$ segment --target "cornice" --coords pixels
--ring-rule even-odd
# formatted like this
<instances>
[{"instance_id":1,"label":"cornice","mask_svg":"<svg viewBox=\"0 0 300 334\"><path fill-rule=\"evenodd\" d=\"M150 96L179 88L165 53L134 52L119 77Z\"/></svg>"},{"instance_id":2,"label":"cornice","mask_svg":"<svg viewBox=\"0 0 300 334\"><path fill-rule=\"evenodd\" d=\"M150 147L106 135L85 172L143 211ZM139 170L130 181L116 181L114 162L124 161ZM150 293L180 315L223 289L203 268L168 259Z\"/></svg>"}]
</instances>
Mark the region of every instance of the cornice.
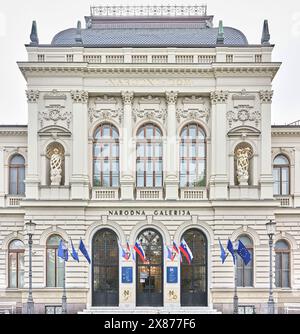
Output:
<instances>
[{"instance_id":1,"label":"cornice","mask_svg":"<svg viewBox=\"0 0 300 334\"><path fill-rule=\"evenodd\" d=\"M276 128L272 128L271 131L272 136L299 136L300 134L300 128L298 127L285 127L279 128L280 127Z\"/></svg>"},{"instance_id":2,"label":"cornice","mask_svg":"<svg viewBox=\"0 0 300 334\"><path fill-rule=\"evenodd\" d=\"M144 75L154 74L181 75L206 75L212 77L222 77L234 74L236 76L258 76L263 77L268 76L274 78L280 67L281 63L223 63L201 64L117 64L113 65L109 64L68 63L63 62L48 63L20 62L18 64L21 71L26 80L30 75L43 74L59 74L63 73L67 74L96 75L100 74L103 75L137 74Z\"/></svg>"}]
</instances>

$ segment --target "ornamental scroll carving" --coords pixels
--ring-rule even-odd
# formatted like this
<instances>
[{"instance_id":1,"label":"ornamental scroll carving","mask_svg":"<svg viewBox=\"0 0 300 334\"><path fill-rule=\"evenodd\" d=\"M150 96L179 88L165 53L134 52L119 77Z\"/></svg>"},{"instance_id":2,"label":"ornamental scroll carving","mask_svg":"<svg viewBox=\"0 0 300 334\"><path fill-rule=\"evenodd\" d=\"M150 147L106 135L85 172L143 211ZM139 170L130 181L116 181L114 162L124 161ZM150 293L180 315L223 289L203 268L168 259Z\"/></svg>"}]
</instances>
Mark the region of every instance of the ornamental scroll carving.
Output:
<instances>
[{"instance_id":1,"label":"ornamental scroll carving","mask_svg":"<svg viewBox=\"0 0 300 334\"><path fill-rule=\"evenodd\" d=\"M143 97L135 99L133 106L133 111L134 119L136 122L137 118L145 119L160 119L164 122L167 114L166 103L165 99L158 97L153 97L150 95L147 97Z\"/></svg>"},{"instance_id":2,"label":"ornamental scroll carving","mask_svg":"<svg viewBox=\"0 0 300 334\"><path fill-rule=\"evenodd\" d=\"M228 99L229 93L226 91L216 91L211 93L211 99L212 103L216 104L217 103L226 103Z\"/></svg>"},{"instance_id":3,"label":"ornamental scroll carving","mask_svg":"<svg viewBox=\"0 0 300 334\"><path fill-rule=\"evenodd\" d=\"M272 103L273 91L269 91L267 90L265 91L261 91L259 92L261 103Z\"/></svg>"},{"instance_id":4,"label":"ornamental scroll carving","mask_svg":"<svg viewBox=\"0 0 300 334\"><path fill-rule=\"evenodd\" d=\"M257 127L259 126L259 122L261 119L261 113L258 111L252 111L253 107L249 105L240 105L236 107L233 108L236 109L232 111L228 111L227 115L227 119L229 123L229 127L231 128L233 124L233 123L240 122L241 122L244 126L246 122L255 122L255 126Z\"/></svg>"},{"instance_id":5,"label":"ornamental scroll carving","mask_svg":"<svg viewBox=\"0 0 300 334\"><path fill-rule=\"evenodd\" d=\"M121 122L123 113L122 110L122 102L120 98L114 97L109 97L105 95L105 96L101 97L93 98L90 99L89 110L89 117L90 123L92 123L96 120L109 120L116 119L120 122Z\"/></svg>"},{"instance_id":6,"label":"ornamental scroll carving","mask_svg":"<svg viewBox=\"0 0 300 334\"><path fill-rule=\"evenodd\" d=\"M74 103L87 103L88 101L88 95L89 95L87 91L81 91L77 90L75 91L71 91L71 97Z\"/></svg>"},{"instance_id":7,"label":"ornamental scroll carving","mask_svg":"<svg viewBox=\"0 0 300 334\"><path fill-rule=\"evenodd\" d=\"M209 119L210 115L210 109L209 100L201 97L192 96L191 98L180 98L178 102L177 119L179 123L182 119L194 120L201 119L202 119L207 123Z\"/></svg>"},{"instance_id":8,"label":"ornamental scroll carving","mask_svg":"<svg viewBox=\"0 0 300 334\"><path fill-rule=\"evenodd\" d=\"M36 91L34 90L27 90L26 93L27 98L28 102L32 103L36 103L38 101L40 94L40 93L37 89Z\"/></svg>"},{"instance_id":9,"label":"ornamental scroll carving","mask_svg":"<svg viewBox=\"0 0 300 334\"><path fill-rule=\"evenodd\" d=\"M54 104L56 105L52 105L46 106L46 111L39 112L39 116L40 126L42 128L46 126L53 125L60 125L69 129L70 129L71 119L71 112L64 111L65 107L64 106Z\"/></svg>"}]
</instances>

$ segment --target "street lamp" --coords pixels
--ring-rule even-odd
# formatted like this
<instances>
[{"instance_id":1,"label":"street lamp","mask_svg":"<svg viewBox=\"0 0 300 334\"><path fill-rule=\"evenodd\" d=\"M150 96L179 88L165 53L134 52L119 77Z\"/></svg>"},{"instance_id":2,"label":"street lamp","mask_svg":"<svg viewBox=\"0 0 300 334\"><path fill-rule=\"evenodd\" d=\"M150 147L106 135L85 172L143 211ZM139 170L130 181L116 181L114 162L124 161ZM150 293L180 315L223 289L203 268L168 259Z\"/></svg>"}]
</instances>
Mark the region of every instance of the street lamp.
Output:
<instances>
[{"instance_id":1,"label":"street lamp","mask_svg":"<svg viewBox=\"0 0 300 334\"><path fill-rule=\"evenodd\" d=\"M233 312L234 314L238 314L238 299L237 288L238 282L237 265L237 252L238 246L237 240L234 244L234 249L233 247L235 263L234 268L234 289L233 308Z\"/></svg>"},{"instance_id":2,"label":"street lamp","mask_svg":"<svg viewBox=\"0 0 300 334\"><path fill-rule=\"evenodd\" d=\"M34 312L34 303L32 295L32 243L33 245L32 237L34 233L36 226L36 224L30 220L29 222L25 223L25 226L27 234L29 238L28 240L29 250L29 290L27 304L27 314L33 314Z\"/></svg>"},{"instance_id":3,"label":"street lamp","mask_svg":"<svg viewBox=\"0 0 300 334\"><path fill-rule=\"evenodd\" d=\"M267 235L268 233L269 241L269 279L270 277L269 286L269 292L268 309L268 313L270 314L274 314L275 312L275 305L273 295L273 272L272 265L273 261L272 257L273 245L273 238L275 233L276 227L276 223L274 220L270 220L270 221L266 223Z\"/></svg>"}]
</instances>

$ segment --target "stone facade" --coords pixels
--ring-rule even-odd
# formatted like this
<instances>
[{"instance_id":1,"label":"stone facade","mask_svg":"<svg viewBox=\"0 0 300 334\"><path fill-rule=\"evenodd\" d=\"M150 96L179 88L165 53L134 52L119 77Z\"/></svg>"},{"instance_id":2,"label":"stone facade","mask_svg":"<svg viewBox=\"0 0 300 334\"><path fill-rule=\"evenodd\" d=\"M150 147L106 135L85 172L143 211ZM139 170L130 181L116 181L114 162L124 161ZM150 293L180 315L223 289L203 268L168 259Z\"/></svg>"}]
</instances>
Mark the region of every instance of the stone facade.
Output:
<instances>
[{"instance_id":1,"label":"stone facade","mask_svg":"<svg viewBox=\"0 0 300 334\"><path fill-rule=\"evenodd\" d=\"M158 50L153 48L126 49L50 48L27 46L29 60L18 64L27 82L28 114L28 127L0 127L0 303L16 302L19 308L25 308L28 285L28 249L26 245L24 287L19 289L8 288L8 246L13 239L20 239L27 245L24 223L31 219L37 224L33 240L33 296L37 313L43 313L46 305L61 305L62 288L48 288L46 281L46 243L49 236L56 233L66 240L71 239L77 246L81 237L91 254L93 237L101 229L108 228L116 233L122 245L134 244L140 232L147 228L153 228L161 234L164 244L180 243L183 233L191 228L200 229L207 238L207 307L227 313L232 312L234 273L231 259L221 264L218 238L225 244L228 238L234 240L243 234L249 236L253 243L253 287L238 287L239 302L243 304L255 305L257 312L266 313L269 284L269 256L268 239L265 223L272 218L277 222L275 240L285 239L291 247L290 288L274 288L274 296L279 312L283 312L287 303L298 303L300 298L300 129L296 126L271 127L272 81L281 64L271 60L273 45L247 47L209 48L167 48ZM163 187L156 189L138 188L136 182L136 139L138 128L147 123L158 125L163 135ZM119 130L120 142L120 185L118 189L93 187L93 141L96 128L108 122ZM191 123L200 125L205 132L207 149L206 185L194 188L181 188L179 183L180 149L180 135L184 126ZM92 267L85 262L70 261L66 265L66 281L69 312L77 312L92 306ZM286 154L290 161L290 195L281 197L273 194L272 160L280 153ZM24 157L26 166L26 196L12 196L9 190L9 161L16 152ZM133 284L124 284L119 278L119 310L133 310L136 306L136 286L135 261L120 260L120 274L123 266L133 266ZM164 259L164 271L167 266L179 267L179 283L169 284L164 273L163 304L164 309L182 309L180 301L180 262ZM236 182L235 148L242 143L248 144L253 149L249 171L249 181L242 184ZM63 177L60 185L51 185L47 150L54 144L64 149ZM132 60L141 53L151 60L157 54L169 57L169 63L135 65ZM124 62L115 64L85 62L88 56L124 56ZM172 60L187 54L195 61L203 56L211 55L215 61L205 64L176 63ZM60 59L71 53L75 62L60 63ZM34 61L43 53L46 59L44 64ZM232 63L226 62L226 53L237 59ZM252 61L258 53L264 62Z\"/></svg>"}]
</instances>

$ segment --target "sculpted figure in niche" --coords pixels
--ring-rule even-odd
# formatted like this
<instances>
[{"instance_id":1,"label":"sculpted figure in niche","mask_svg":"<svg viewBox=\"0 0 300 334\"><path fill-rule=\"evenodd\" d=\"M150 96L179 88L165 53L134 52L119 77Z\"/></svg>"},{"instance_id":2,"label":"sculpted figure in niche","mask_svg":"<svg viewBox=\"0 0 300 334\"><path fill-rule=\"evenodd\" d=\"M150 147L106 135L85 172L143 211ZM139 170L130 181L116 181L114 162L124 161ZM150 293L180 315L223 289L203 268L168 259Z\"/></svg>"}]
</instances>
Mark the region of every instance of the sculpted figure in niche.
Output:
<instances>
[{"instance_id":1,"label":"sculpted figure in niche","mask_svg":"<svg viewBox=\"0 0 300 334\"><path fill-rule=\"evenodd\" d=\"M51 185L54 186L58 186L61 184L62 174L62 156L57 148L54 148L53 151L53 155L52 153L50 161L51 175Z\"/></svg>"},{"instance_id":2,"label":"sculpted figure in niche","mask_svg":"<svg viewBox=\"0 0 300 334\"><path fill-rule=\"evenodd\" d=\"M252 152L251 148L249 147L245 147L243 148L238 148L236 152L237 170L237 178L240 185L248 185L249 175L249 164L250 166L249 160L251 156Z\"/></svg>"}]
</instances>

